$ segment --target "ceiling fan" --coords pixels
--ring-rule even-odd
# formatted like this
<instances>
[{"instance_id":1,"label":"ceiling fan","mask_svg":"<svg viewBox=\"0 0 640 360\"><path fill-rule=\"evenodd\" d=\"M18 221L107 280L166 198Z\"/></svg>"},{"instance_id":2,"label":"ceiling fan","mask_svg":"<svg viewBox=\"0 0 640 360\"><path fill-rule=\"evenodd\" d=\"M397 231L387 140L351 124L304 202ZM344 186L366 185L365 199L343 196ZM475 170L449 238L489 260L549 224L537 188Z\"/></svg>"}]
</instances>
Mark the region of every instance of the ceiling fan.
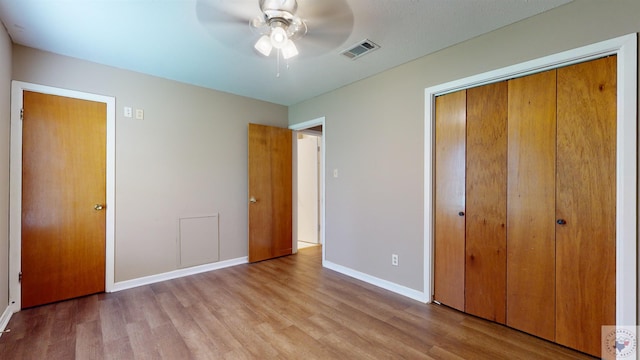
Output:
<instances>
[{"instance_id":1,"label":"ceiling fan","mask_svg":"<svg viewBox=\"0 0 640 360\"><path fill-rule=\"evenodd\" d=\"M275 48L278 57L289 59L299 54L302 58L321 55L343 44L351 33L353 25L353 13L346 0L258 0L256 5L256 0L198 0L196 7L196 14L201 24L207 28L212 36L221 42L243 53L249 52L269 56ZM247 23L251 31L247 32Z\"/></svg>"},{"instance_id":2,"label":"ceiling fan","mask_svg":"<svg viewBox=\"0 0 640 360\"><path fill-rule=\"evenodd\" d=\"M298 5L296 0L259 0L259 7L263 14L250 21L251 27L261 33L262 35L254 46L257 51L265 56L269 56L273 48L281 52L283 58L288 59L295 56L299 53L293 41L307 34L307 25L300 17L296 16Z\"/></svg>"}]
</instances>

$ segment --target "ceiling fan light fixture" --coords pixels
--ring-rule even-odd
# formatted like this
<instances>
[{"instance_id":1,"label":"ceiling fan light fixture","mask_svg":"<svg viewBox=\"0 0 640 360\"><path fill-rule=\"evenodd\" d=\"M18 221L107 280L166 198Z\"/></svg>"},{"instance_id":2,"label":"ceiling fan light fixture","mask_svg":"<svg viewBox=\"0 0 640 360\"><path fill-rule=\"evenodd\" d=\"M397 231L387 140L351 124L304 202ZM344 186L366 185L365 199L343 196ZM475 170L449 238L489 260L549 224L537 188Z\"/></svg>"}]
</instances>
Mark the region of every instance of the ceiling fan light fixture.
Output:
<instances>
[{"instance_id":1,"label":"ceiling fan light fixture","mask_svg":"<svg viewBox=\"0 0 640 360\"><path fill-rule=\"evenodd\" d=\"M296 56L298 53L297 47L295 45L292 40L288 40L285 46L281 49L282 53L282 55L285 60Z\"/></svg>"},{"instance_id":2,"label":"ceiling fan light fixture","mask_svg":"<svg viewBox=\"0 0 640 360\"><path fill-rule=\"evenodd\" d=\"M290 39L294 40L303 37L307 32L307 27L305 22L301 19L295 16L290 22L286 30L288 35Z\"/></svg>"},{"instance_id":3,"label":"ceiling fan light fixture","mask_svg":"<svg viewBox=\"0 0 640 360\"><path fill-rule=\"evenodd\" d=\"M249 21L250 28L255 32L260 33L261 37L257 41L254 46L257 51L265 56L270 56L274 47L276 49L277 57L277 77L280 77L280 59L287 60L298 55L299 51L293 41L305 36L307 32L307 25L300 17L296 16L297 8L297 0L259 0L260 8L263 16L259 16Z\"/></svg>"},{"instance_id":4,"label":"ceiling fan light fixture","mask_svg":"<svg viewBox=\"0 0 640 360\"><path fill-rule=\"evenodd\" d=\"M273 48L270 37L266 35L262 35L259 39L254 46L255 49L263 55L265 56L269 56Z\"/></svg>"},{"instance_id":5,"label":"ceiling fan light fixture","mask_svg":"<svg viewBox=\"0 0 640 360\"><path fill-rule=\"evenodd\" d=\"M263 30L263 27L267 26L264 17L255 17L249 21L250 28L254 31L259 32Z\"/></svg>"},{"instance_id":6,"label":"ceiling fan light fixture","mask_svg":"<svg viewBox=\"0 0 640 360\"><path fill-rule=\"evenodd\" d=\"M284 48L290 40L289 39L286 30L281 26L273 26L272 29L270 36L271 44L274 48L280 49Z\"/></svg>"}]
</instances>

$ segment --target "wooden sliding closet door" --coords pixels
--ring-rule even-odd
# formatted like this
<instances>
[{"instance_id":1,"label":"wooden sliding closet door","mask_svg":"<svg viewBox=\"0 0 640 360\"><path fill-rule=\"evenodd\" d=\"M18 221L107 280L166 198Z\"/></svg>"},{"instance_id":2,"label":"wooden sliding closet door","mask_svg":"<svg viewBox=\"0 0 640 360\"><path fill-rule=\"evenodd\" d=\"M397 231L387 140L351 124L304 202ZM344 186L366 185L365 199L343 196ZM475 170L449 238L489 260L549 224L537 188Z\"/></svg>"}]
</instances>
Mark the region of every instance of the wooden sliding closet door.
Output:
<instances>
[{"instance_id":1,"label":"wooden sliding closet door","mask_svg":"<svg viewBox=\"0 0 640 360\"><path fill-rule=\"evenodd\" d=\"M436 98L435 140L436 145L435 166L435 204L434 208L435 238L434 300L464 312L465 238L465 145L466 111L466 91L443 95Z\"/></svg>"},{"instance_id":2,"label":"wooden sliding closet door","mask_svg":"<svg viewBox=\"0 0 640 360\"><path fill-rule=\"evenodd\" d=\"M435 285L434 300L462 311L509 326L595 356L601 355L601 325L616 325L616 225L617 57L612 56L556 69L436 97L435 137Z\"/></svg>"},{"instance_id":3,"label":"wooden sliding closet door","mask_svg":"<svg viewBox=\"0 0 640 360\"><path fill-rule=\"evenodd\" d=\"M557 173L557 217L565 223L556 225L557 262L556 273L557 292L556 319L557 327L556 342L597 356L601 354L600 345L601 325L615 325L616 278L616 243L615 239L616 209L616 57L614 56L558 69L557 150L558 154Z\"/></svg>"},{"instance_id":4,"label":"wooden sliding closet door","mask_svg":"<svg viewBox=\"0 0 640 360\"><path fill-rule=\"evenodd\" d=\"M549 340L555 340L555 219L556 107L556 71L554 70L511 80L508 85L508 160L507 277L507 325Z\"/></svg>"},{"instance_id":5,"label":"wooden sliding closet door","mask_svg":"<svg viewBox=\"0 0 640 360\"><path fill-rule=\"evenodd\" d=\"M467 90L467 129L466 144L467 150L466 173L466 244L465 295L465 312L504 324L506 317L506 200L507 178L506 167L507 159L507 82L500 82Z\"/></svg>"}]
</instances>

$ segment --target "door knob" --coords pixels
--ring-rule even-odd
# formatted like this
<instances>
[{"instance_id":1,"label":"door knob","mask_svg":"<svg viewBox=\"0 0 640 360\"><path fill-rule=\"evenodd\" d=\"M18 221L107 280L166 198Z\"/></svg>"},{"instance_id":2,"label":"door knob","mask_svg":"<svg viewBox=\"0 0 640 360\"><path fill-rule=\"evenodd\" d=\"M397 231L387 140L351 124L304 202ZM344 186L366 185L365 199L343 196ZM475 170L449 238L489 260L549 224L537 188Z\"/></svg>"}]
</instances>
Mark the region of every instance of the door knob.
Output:
<instances>
[{"instance_id":1,"label":"door knob","mask_svg":"<svg viewBox=\"0 0 640 360\"><path fill-rule=\"evenodd\" d=\"M465 214L465 213L461 211L457 214L460 216L464 216Z\"/></svg>"},{"instance_id":2,"label":"door knob","mask_svg":"<svg viewBox=\"0 0 640 360\"><path fill-rule=\"evenodd\" d=\"M94 207L95 210L99 211L104 209L104 205L102 204L95 204Z\"/></svg>"},{"instance_id":3,"label":"door knob","mask_svg":"<svg viewBox=\"0 0 640 360\"><path fill-rule=\"evenodd\" d=\"M567 222L563 219L559 219L555 222L559 225L565 225L566 223Z\"/></svg>"},{"instance_id":4,"label":"door knob","mask_svg":"<svg viewBox=\"0 0 640 360\"><path fill-rule=\"evenodd\" d=\"M255 203L257 202L256 198L252 196L249 200L251 203Z\"/></svg>"}]
</instances>

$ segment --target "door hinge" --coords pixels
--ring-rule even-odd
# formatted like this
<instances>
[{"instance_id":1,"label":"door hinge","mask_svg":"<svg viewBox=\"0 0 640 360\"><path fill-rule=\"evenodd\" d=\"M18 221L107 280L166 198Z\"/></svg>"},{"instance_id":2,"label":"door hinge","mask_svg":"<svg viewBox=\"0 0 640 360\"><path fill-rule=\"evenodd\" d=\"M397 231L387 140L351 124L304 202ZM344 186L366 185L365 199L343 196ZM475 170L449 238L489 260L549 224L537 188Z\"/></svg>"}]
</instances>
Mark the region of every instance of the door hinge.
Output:
<instances>
[{"instance_id":1,"label":"door hinge","mask_svg":"<svg viewBox=\"0 0 640 360\"><path fill-rule=\"evenodd\" d=\"M21 108L20 111L20 120L22 121L24 117L24 108Z\"/></svg>"},{"instance_id":2,"label":"door hinge","mask_svg":"<svg viewBox=\"0 0 640 360\"><path fill-rule=\"evenodd\" d=\"M19 272L18 281L21 282L23 275L23 273L21 272Z\"/></svg>"}]
</instances>

